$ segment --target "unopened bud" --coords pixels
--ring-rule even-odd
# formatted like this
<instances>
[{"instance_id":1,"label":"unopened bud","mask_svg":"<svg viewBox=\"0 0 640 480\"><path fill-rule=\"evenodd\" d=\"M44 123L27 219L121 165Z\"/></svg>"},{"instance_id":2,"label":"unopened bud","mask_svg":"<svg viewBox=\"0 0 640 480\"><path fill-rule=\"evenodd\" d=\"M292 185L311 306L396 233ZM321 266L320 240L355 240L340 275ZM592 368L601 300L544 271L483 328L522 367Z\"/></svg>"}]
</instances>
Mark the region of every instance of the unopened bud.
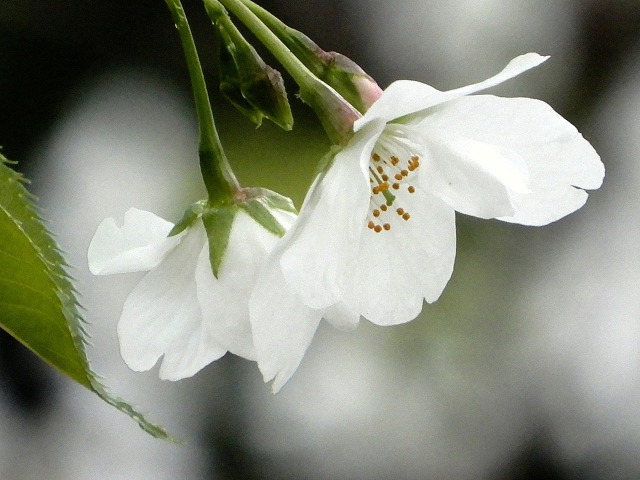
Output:
<instances>
[{"instance_id":1,"label":"unopened bud","mask_svg":"<svg viewBox=\"0 0 640 480\"><path fill-rule=\"evenodd\" d=\"M282 77L278 71L268 66L237 29L224 9L218 4L206 2L207 11L217 30L220 46L219 58L220 76L220 89L224 96L259 127L263 118L267 118L286 130L291 130L293 125L293 119Z\"/></svg>"},{"instance_id":2,"label":"unopened bud","mask_svg":"<svg viewBox=\"0 0 640 480\"><path fill-rule=\"evenodd\" d=\"M382 91L374 79L367 74L364 70L349 58L337 52L326 52L303 33L289 27L267 11L252 2L244 2L252 11L291 51L311 72L334 89L362 114L380 97Z\"/></svg>"},{"instance_id":3,"label":"unopened bud","mask_svg":"<svg viewBox=\"0 0 640 480\"><path fill-rule=\"evenodd\" d=\"M353 134L353 125L356 120L361 117L360 113L335 90L331 86L316 78L315 81L300 85L300 98L312 108L320 120L323 127L333 143L341 145L346 144Z\"/></svg>"},{"instance_id":4,"label":"unopened bud","mask_svg":"<svg viewBox=\"0 0 640 480\"><path fill-rule=\"evenodd\" d=\"M325 52L327 61L327 74L324 80L339 92L356 108L362 113L366 112L374 102L378 100L382 94L382 90L372 77L371 77L358 65L346 56L336 52Z\"/></svg>"}]
</instances>

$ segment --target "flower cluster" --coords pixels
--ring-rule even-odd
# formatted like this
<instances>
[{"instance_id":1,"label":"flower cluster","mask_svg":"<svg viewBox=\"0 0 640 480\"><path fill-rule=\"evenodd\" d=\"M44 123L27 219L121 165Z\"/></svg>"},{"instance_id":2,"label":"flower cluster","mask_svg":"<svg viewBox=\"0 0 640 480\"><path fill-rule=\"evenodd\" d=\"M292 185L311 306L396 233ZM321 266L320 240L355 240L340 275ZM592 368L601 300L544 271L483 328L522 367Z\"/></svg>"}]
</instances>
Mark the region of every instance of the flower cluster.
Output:
<instances>
[{"instance_id":1,"label":"flower cluster","mask_svg":"<svg viewBox=\"0 0 640 480\"><path fill-rule=\"evenodd\" d=\"M118 329L125 361L136 370L148 369L164 354L160 375L171 380L190 375L228 351L256 361L266 381L272 381L275 392L294 374L322 318L341 329L354 328L362 317L378 325L392 325L410 321L420 313L424 301L437 301L452 273L456 247L455 213L528 225L546 225L580 208L588 198L585 189L598 189L605 171L597 153L581 134L546 103L528 98L507 98L473 94L498 84L542 63L547 58L531 53L513 59L500 73L480 83L444 92L415 81L398 81L390 85L353 125L353 134L314 181L295 223L291 215L287 233L280 240L245 215L237 217L228 240L229 245L217 278L211 273L203 227L196 224L179 235L166 237L173 226L145 212L130 210L120 230L108 219L99 228L89 253L92 272L101 274L137 270L151 270L126 301Z\"/></svg>"}]
</instances>

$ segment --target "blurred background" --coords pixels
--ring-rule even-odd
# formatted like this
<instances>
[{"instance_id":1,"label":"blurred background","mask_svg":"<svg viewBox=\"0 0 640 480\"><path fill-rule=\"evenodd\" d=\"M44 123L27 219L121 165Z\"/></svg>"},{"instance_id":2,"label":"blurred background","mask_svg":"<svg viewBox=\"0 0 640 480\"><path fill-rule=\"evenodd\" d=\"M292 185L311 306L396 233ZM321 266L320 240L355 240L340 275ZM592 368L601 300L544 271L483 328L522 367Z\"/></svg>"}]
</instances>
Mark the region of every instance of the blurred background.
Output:
<instances>
[{"instance_id":1,"label":"blurred background","mask_svg":"<svg viewBox=\"0 0 640 480\"><path fill-rule=\"evenodd\" d=\"M326 48L349 55L384 87L395 79L410 78L447 90L489 77L517 55L532 51L552 56L543 66L495 89L491 93L542 98L574 123L599 151L607 168L607 178L581 211L548 227L532 228L458 216L458 254L454 274L441 299L410 324L384 329L364 322L354 332L343 333L323 324L295 377L274 397L254 364L227 355L190 379L175 383L159 381L156 370L142 374L130 372L119 357L115 328L124 299L140 276L91 277L85 251L98 223L108 215L119 219L130 206L147 209L175 222L188 204L204 196L197 165L195 116L178 37L163 1L1 0L0 19L0 146L32 181L31 186L74 270L93 341L87 355L112 391L142 408L151 418L185 441L183 446L149 438L130 419L52 370L5 334L0 334L0 479L388 479L640 479L640 221L640 3L636 0L362 0L266 1L258 2ZM287 134L266 123L258 130L228 106L216 92L215 44L212 29L199 0L185 0L210 85L222 139L242 183L273 188L301 203L317 163L329 145L313 115L291 95L297 127Z\"/></svg>"}]
</instances>

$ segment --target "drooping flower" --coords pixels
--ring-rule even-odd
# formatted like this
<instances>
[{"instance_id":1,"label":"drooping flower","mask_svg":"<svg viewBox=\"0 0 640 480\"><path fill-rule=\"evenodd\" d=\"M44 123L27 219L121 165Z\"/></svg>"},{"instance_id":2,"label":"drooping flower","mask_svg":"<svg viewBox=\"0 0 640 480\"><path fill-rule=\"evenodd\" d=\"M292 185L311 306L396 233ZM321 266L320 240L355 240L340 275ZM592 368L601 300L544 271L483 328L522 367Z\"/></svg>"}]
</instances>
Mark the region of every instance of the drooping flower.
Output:
<instances>
[{"instance_id":1,"label":"drooping flower","mask_svg":"<svg viewBox=\"0 0 640 480\"><path fill-rule=\"evenodd\" d=\"M542 63L547 58L531 53L513 59L499 74L481 83L444 92L415 81L398 81L390 85L354 126L354 136L316 179L308 194L295 226L289 231L268 262L251 297L251 320L258 362L266 382L275 378L273 388L276 392L296 370L322 317L341 327L357 325L360 315L378 325L392 325L410 321L420 313L424 301L437 301L451 275L455 256L455 211L482 218L492 218L527 225L546 225L580 208L588 198L584 189L599 189L605 170L597 153L581 134L546 103L528 98L508 98L472 94L502 82ZM280 281L284 286L275 303L275 293L268 286Z\"/></svg>"},{"instance_id":2,"label":"drooping flower","mask_svg":"<svg viewBox=\"0 0 640 480\"><path fill-rule=\"evenodd\" d=\"M191 376L228 351L251 360L256 360L249 319L248 301L257 273L280 236L254 220L254 210L232 207L225 219L230 222L227 238L213 237L205 226L207 213L189 211L179 228L152 213L132 208L125 213L122 227L118 226L113 218L107 218L99 225L88 249L88 259L91 272L97 275L148 271L126 299L117 328L122 358L133 371L148 371L163 357L159 373L161 379L177 380ZM268 211L282 227L288 228L296 216L283 204L284 210L269 204ZM222 244L223 253L215 276L211 260L211 248L213 241Z\"/></svg>"}]
</instances>

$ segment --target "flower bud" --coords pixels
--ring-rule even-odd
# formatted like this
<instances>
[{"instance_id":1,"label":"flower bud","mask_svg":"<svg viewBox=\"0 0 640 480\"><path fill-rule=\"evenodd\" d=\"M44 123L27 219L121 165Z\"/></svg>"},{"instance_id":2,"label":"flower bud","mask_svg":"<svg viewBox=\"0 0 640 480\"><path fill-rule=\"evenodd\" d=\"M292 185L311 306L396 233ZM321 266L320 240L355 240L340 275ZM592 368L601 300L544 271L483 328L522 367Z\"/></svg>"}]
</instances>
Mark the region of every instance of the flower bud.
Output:
<instances>
[{"instance_id":1,"label":"flower bud","mask_svg":"<svg viewBox=\"0 0 640 480\"><path fill-rule=\"evenodd\" d=\"M291 51L311 72L334 89L361 113L365 112L380 96L383 92L373 78L368 75L365 71L349 58L337 52L326 52L303 33L289 27L267 11L255 4L247 1L247 5L253 12Z\"/></svg>"},{"instance_id":2,"label":"flower bud","mask_svg":"<svg viewBox=\"0 0 640 480\"><path fill-rule=\"evenodd\" d=\"M220 90L227 99L253 122L260 127L263 118L267 118L285 130L291 130L293 125L293 119L282 77L278 71L268 66L237 29L224 9L218 4L207 2L206 7L218 34L219 44Z\"/></svg>"},{"instance_id":3,"label":"flower bud","mask_svg":"<svg viewBox=\"0 0 640 480\"><path fill-rule=\"evenodd\" d=\"M300 98L312 108L320 120L323 127L333 143L340 145L346 144L353 134L353 125L356 120L361 117L360 113L333 88L318 78L313 78L313 81L300 85Z\"/></svg>"}]
</instances>

